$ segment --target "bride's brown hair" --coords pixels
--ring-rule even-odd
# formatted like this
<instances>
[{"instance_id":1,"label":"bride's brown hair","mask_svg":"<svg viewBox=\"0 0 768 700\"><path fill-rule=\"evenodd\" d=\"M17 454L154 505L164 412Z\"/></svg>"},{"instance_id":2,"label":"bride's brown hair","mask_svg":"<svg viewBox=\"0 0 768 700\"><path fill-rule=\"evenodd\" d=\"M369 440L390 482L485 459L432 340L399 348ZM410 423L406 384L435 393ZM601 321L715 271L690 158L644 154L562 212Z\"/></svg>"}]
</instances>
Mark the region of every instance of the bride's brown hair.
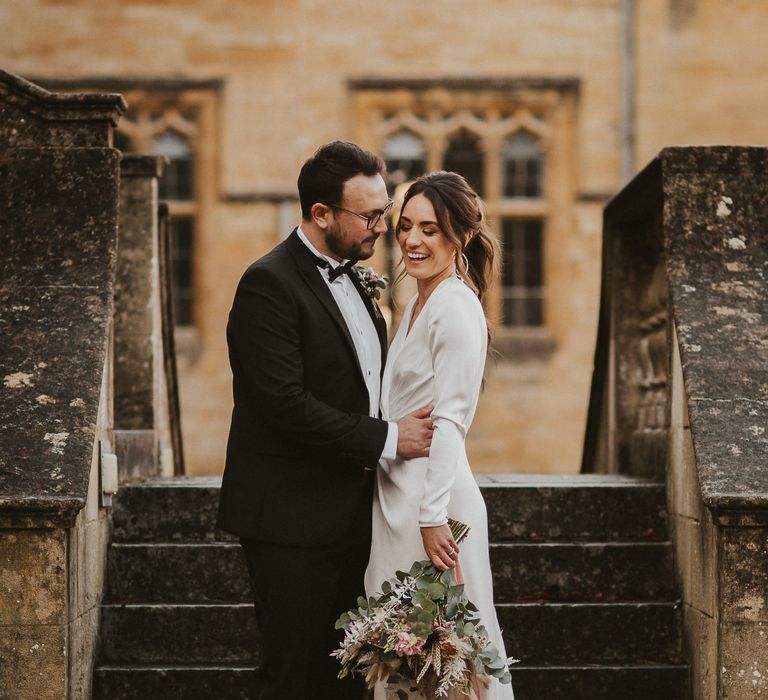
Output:
<instances>
[{"instance_id":1,"label":"bride's brown hair","mask_svg":"<svg viewBox=\"0 0 768 700\"><path fill-rule=\"evenodd\" d=\"M484 203L463 177L455 172L437 171L421 176L415 180L404 195L401 213L412 196L422 194L432 203L440 230L454 247L457 272L472 289L482 301L499 269L500 248L496 237L489 231ZM396 235L400 233L400 224L398 220Z\"/></svg>"}]
</instances>

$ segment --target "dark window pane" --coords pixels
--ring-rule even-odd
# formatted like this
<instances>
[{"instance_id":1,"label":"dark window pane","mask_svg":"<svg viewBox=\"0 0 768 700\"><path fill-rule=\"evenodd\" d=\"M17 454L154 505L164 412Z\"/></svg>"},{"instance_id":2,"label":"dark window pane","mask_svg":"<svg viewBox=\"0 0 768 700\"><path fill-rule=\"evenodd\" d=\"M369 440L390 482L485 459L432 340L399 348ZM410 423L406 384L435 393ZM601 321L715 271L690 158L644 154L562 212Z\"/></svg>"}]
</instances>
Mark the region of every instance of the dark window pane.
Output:
<instances>
[{"instance_id":1,"label":"dark window pane","mask_svg":"<svg viewBox=\"0 0 768 700\"><path fill-rule=\"evenodd\" d=\"M537 160L529 160L525 162L527 171L526 176L526 181L525 194L529 197L538 197L542 195L541 180L541 162Z\"/></svg>"},{"instance_id":2,"label":"dark window pane","mask_svg":"<svg viewBox=\"0 0 768 700\"><path fill-rule=\"evenodd\" d=\"M477 137L466 129L462 129L450 139L448 148L445 154L443 166L445 170L457 172L465 177L469 183L481 197L484 193L484 157Z\"/></svg>"},{"instance_id":3,"label":"dark window pane","mask_svg":"<svg viewBox=\"0 0 768 700\"><path fill-rule=\"evenodd\" d=\"M194 199L194 165L192 149L188 140L183 136L174 131L169 130L157 137L153 143L152 150L154 154L166 156L170 162L166 167L163 175L159 182L159 193L160 199L174 201Z\"/></svg>"},{"instance_id":4,"label":"dark window pane","mask_svg":"<svg viewBox=\"0 0 768 700\"><path fill-rule=\"evenodd\" d=\"M502 307L504 324L508 326L539 325L543 324L543 260L542 256L543 222L539 219L504 219L502 223L503 249L502 290L503 302Z\"/></svg>"},{"instance_id":5,"label":"dark window pane","mask_svg":"<svg viewBox=\"0 0 768 700\"><path fill-rule=\"evenodd\" d=\"M175 319L177 325L193 325L193 281L194 219L187 217L171 219L170 223L171 249L171 265Z\"/></svg>"},{"instance_id":6,"label":"dark window pane","mask_svg":"<svg viewBox=\"0 0 768 700\"><path fill-rule=\"evenodd\" d=\"M160 199L168 201L181 201L194 199L193 168L193 163L191 159L172 159L165 169L163 175L159 181L158 186Z\"/></svg>"},{"instance_id":7,"label":"dark window pane","mask_svg":"<svg viewBox=\"0 0 768 700\"><path fill-rule=\"evenodd\" d=\"M522 310L520 300L516 299L505 299L503 301L503 313L504 325L508 326L523 325L522 318Z\"/></svg>"},{"instance_id":8,"label":"dark window pane","mask_svg":"<svg viewBox=\"0 0 768 700\"><path fill-rule=\"evenodd\" d=\"M516 269L516 264L519 259L520 253L515 251L515 246L512 245L512 241L505 237L503 261L503 267L502 282L504 286L514 286L520 283Z\"/></svg>"},{"instance_id":9,"label":"dark window pane","mask_svg":"<svg viewBox=\"0 0 768 700\"><path fill-rule=\"evenodd\" d=\"M541 219L523 219L521 223L523 224L523 245L528 255L541 255Z\"/></svg>"},{"instance_id":10,"label":"dark window pane","mask_svg":"<svg viewBox=\"0 0 768 700\"><path fill-rule=\"evenodd\" d=\"M502 160L503 194L507 197L540 197L542 193L542 162L543 158L538 140L531 134L525 131L520 131L507 139L504 145Z\"/></svg>"},{"instance_id":11,"label":"dark window pane","mask_svg":"<svg viewBox=\"0 0 768 700\"><path fill-rule=\"evenodd\" d=\"M542 222L539 220L529 220L525 222L523 241L523 253L525 268L525 277L524 284L529 287L537 287L542 285L543 272L542 267Z\"/></svg>"},{"instance_id":12,"label":"dark window pane","mask_svg":"<svg viewBox=\"0 0 768 700\"><path fill-rule=\"evenodd\" d=\"M525 305L526 311L526 325L542 325L543 321L542 308L542 300L539 298L528 298Z\"/></svg>"},{"instance_id":13,"label":"dark window pane","mask_svg":"<svg viewBox=\"0 0 768 700\"><path fill-rule=\"evenodd\" d=\"M525 259L525 286L530 287L540 287L542 284L542 261L539 255L528 255Z\"/></svg>"}]
</instances>

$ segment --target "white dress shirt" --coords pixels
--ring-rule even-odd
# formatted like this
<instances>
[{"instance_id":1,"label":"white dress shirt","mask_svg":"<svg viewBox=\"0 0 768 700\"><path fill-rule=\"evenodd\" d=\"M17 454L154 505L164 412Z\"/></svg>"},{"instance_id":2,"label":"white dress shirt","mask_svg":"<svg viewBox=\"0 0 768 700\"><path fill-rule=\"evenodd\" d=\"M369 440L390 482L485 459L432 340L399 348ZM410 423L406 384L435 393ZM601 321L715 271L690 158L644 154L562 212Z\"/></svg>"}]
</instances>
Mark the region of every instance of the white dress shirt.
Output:
<instances>
[{"instance_id":1,"label":"white dress shirt","mask_svg":"<svg viewBox=\"0 0 768 700\"><path fill-rule=\"evenodd\" d=\"M369 416L378 418L381 390L381 348L377 331L369 313L357 290L347 274L342 274L332 282L329 279L329 269L334 268L347 261L340 262L319 252L310 242L300 227L296 230L300 239L314 255L327 261L330 267L318 267L318 271L328 287L343 317L353 341L355 349L369 395ZM398 433L396 422L389 422L388 434L381 457L385 459L392 459L396 457Z\"/></svg>"}]
</instances>

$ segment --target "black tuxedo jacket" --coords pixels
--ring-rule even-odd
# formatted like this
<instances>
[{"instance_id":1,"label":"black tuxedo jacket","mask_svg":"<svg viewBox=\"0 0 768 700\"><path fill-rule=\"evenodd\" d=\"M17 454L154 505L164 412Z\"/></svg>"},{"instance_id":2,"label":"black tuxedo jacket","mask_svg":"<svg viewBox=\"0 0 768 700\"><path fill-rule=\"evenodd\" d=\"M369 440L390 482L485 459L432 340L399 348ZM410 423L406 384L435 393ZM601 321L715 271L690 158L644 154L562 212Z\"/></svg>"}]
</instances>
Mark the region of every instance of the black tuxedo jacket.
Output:
<instances>
[{"instance_id":1,"label":"black tuxedo jacket","mask_svg":"<svg viewBox=\"0 0 768 700\"><path fill-rule=\"evenodd\" d=\"M233 382L234 404L217 520L218 527L244 538L297 546L327 545L341 538L350 527L365 492L365 467L375 467L383 449L388 429L387 422L369 416L369 396L349 331L339 309L317 267L316 258L294 231L289 238L248 268L239 282L226 328ZM376 327L382 349L382 368L386 350L386 326L376 306L354 280Z\"/></svg>"}]
</instances>

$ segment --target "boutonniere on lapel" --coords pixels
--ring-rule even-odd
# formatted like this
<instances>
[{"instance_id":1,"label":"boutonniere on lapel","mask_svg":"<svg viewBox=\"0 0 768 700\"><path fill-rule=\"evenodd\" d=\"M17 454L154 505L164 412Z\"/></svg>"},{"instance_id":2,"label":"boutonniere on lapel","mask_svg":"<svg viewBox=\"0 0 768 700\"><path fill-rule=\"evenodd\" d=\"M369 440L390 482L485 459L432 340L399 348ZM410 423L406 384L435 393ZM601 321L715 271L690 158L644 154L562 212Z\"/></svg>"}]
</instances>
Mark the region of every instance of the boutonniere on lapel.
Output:
<instances>
[{"instance_id":1,"label":"boutonniere on lapel","mask_svg":"<svg viewBox=\"0 0 768 700\"><path fill-rule=\"evenodd\" d=\"M388 277L378 275L371 267L356 265L354 269L358 279L365 292L371 299L374 302L380 299L382 291L387 287L388 281Z\"/></svg>"}]
</instances>

